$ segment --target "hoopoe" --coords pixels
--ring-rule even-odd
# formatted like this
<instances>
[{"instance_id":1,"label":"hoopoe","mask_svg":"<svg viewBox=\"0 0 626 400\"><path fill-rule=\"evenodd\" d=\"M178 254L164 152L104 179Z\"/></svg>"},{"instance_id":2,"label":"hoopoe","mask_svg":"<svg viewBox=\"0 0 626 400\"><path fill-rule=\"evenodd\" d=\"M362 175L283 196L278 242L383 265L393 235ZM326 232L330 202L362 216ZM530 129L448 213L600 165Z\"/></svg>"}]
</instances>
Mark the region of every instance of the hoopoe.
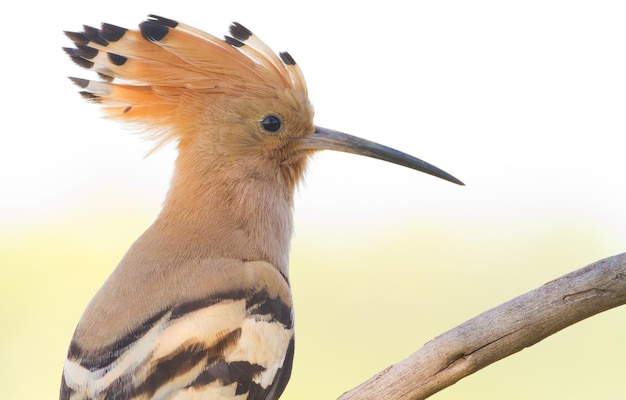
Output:
<instances>
[{"instance_id":1,"label":"hoopoe","mask_svg":"<svg viewBox=\"0 0 626 400\"><path fill-rule=\"evenodd\" d=\"M226 399L277 400L289 381L294 353L294 323L288 266L294 191L311 153L327 149L365 155L412 168L458 184L463 183L451 175L423 161L393 149L343 133L315 126L304 77L292 56L285 52L276 54L249 30L237 22L230 26L230 35L222 39L173 20L151 14L135 31L104 23L100 29L85 26L83 32L65 32L76 47L64 49L79 66L95 71L101 80L71 78L85 98L101 105L107 117L145 127L162 143L176 141L178 153L170 189L158 218L132 246L86 308L72 338L64 366L60 394L61 399Z\"/></svg>"}]
</instances>

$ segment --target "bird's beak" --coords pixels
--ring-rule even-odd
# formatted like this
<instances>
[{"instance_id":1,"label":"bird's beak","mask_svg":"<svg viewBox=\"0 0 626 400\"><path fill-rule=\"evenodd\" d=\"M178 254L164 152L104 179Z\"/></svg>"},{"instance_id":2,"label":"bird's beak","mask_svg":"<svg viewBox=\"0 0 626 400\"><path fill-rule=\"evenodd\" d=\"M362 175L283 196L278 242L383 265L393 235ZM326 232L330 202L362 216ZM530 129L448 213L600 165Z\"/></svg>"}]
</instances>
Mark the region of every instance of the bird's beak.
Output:
<instances>
[{"instance_id":1,"label":"bird's beak","mask_svg":"<svg viewBox=\"0 0 626 400\"><path fill-rule=\"evenodd\" d=\"M451 182L460 185L465 184L450 174L426 162L407 154L386 146L357 137L333 130L315 126L315 132L310 136L305 138L299 139L299 146L301 149L316 150L332 150L350 153L375 158L417 170Z\"/></svg>"}]
</instances>

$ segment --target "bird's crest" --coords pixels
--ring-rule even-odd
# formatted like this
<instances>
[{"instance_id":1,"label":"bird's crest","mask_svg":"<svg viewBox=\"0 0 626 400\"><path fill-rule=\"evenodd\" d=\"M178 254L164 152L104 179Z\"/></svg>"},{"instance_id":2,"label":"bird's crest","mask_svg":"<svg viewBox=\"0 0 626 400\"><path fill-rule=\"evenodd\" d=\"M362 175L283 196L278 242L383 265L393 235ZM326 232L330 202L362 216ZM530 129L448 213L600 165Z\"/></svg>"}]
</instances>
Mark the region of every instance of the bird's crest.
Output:
<instances>
[{"instance_id":1,"label":"bird's crest","mask_svg":"<svg viewBox=\"0 0 626 400\"><path fill-rule=\"evenodd\" d=\"M232 98L246 96L262 98L287 96L293 99L307 99L307 89L303 75L291 55L285 52L276 54L262 41L243 25L235 22L230 27L230 36L221 39L186 24L151 14L147 20L141 23L138 30L130 30L106 23L99 29L87 25L82 32L65 32L74 43L75 48L64 48L75 63L98 73L100 80L91 80L71 77L71 80L83 89L82 96L101 105L107 117L126 122L134 122L161 133L164 142L172 138L172 128L189 118L183 113L202 96L202 104L217 102L225 96Z\"/></svg>"}]
</instances>

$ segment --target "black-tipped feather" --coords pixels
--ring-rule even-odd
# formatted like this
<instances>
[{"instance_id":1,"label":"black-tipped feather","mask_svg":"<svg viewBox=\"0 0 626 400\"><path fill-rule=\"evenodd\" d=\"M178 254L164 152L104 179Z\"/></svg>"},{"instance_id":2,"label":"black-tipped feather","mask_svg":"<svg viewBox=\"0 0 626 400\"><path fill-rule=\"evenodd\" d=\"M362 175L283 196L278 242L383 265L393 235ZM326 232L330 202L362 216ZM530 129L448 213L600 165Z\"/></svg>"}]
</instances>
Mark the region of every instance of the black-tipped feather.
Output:
<instances>
[{"instance_id":1,"label":"black-tipped feather","mask_svg":"<svg viewBox=\"0 0 626 400\"><path fill-rule=\"evenodd\" d=\"M149 21L157 23L171 28L175 28L178 26L179 22L168 18L162 17L154 14L150 14L148 15Z\"/></svg>"},{"instance_id":2,"label":"black-tipped feather","mask_svg":"<svg viewBox=\"0 0 626 400\"><path fill-rule=\"evenodd\" d=\"M109 42L116 42L120 40L124 35L127 31L127 29L114 25L106 23L103 23L100 32L100 36Z\"/></svg>"},{"instance_id":3,"label":"black-tipped feather","mask_svg":"<svg viewBox=\"0 0 626 400\"><path fill-rule=\"evenodd\" d=\"M139 26L142 36L146 39L152 41L159 41L163 39L169 32L169 27L165 25L162 25L158 23L150 21L143 21Z\"/></svg>"},{"instance_id":4,"label":"black-tipped feather","mask_svg":"<svg viewBox=\"0 0 626 400\"><path fill-rule=\"evenodd\" d=\"M77 45L76 48L77 52L76 55L86 59L92 59L97 56L99 52L98 50L88 46L82 45Z\"/></svg>"},{"instance_id":5,"label":"black-tipped feather","mask_svg":"<svg viewBox=\"0 0 626 400\"><path fill-rule=\"evenodd\" d=\"M246 44L241 41L229 36L225 36L225 41L229 44L235 47L241 47L245 45Z\"/></svg>"},{"instance_id":6,"label":"black-tipped feather","mask_svg":"<svg viewBox=\"0 0 626 400\"><path fill-rule=\"evenodd\" d=\"M69 55L73 62L82 67L88 69L92 68L94 65L94 63L84 58L80 55L80 51L77 49L64 47L63 50Z\"/></svg>"},{"instance_id":7,"label":"black-tipped feather","mask_svg":"<svg viewBox=\"0 0 626 400\"><path fill-rule=\"evenodd\" d=\"M98 76L103 80L107 82L112 82L114 79L114 77L110 76L100 72L97 72Z\"/></svg>"},{"instance_id":8,"label":"black-tipped feather","mask_svg":"<svg viewBox=\"0 0 626 400\"><path fill-rule=\"evenodd\" d=\"M106 46L108 45L108 41L103 38L100 34L100 30L96 28L90 26L84 25L84 30L83 34L88 40L98 44L102 46Z\"/></svg>"},{"instance_id":9,"label":"black-tipped feather","mask_svg":"<svg viewBox=\"0 0 626 400\"><path fill-rule=\"evenodd\" d=\"M125 64L128 59L127 57L113 53L107 53L108 57L111 62L112 63L117 66L121 66Z\"/></svg>"},{"instance_id":10,"label":"black-tipped feather","mask_svg":"<svg viewBox=\"0 0 626 400\"><path fill-rule=\"evenodd\" d=\"M64 31L65 35L75 44L78 45L86 45L89 41L89 40L83 33L77 32Z\"/></svg>"},{"instance_id":11,"label":"black-tipped feather","mask_svg":"<svg viewBox=\"0 0 626 400\"><path fill-rule=\"evenodd\" d=\"M287 65L296 65L296 63L292 56L287 52L280 52L279 55L282 61Z\"/></svg>"},{"instance_id":12,"label":"black-tipped feather","mask_svg":"<svg viewBox=\"0 0 626 400\"><path fill-rule=\"evenodd\" d=\"M98 96L90 92L86 91L82 91L78 93L85 99L91 101L97 102L100 100L100 96Z\"/></svg>"},{"instance_id":13,"label":"black-tipped feather","mask_svg":"<svg viewBox=\"0 0 626 400\"><path fill-rule=\"evenodd\" d=\"M89 80L81 78L73 77L68 77L72 82L81 88L87 88L87 87L89 84Z\"/></svg>"},{"instance_id":14,"label":"black-tipped feather","mask_svg":"<svg viewBox=\"0 0 626 400\"><path fill-rule=\"evenodd\" d=\"M252 32L248 29L239 23L237 22L233 22L230 27L230 32L233 37L241 41L246 41L252 34Z\"/></svg>"}]
</instances>

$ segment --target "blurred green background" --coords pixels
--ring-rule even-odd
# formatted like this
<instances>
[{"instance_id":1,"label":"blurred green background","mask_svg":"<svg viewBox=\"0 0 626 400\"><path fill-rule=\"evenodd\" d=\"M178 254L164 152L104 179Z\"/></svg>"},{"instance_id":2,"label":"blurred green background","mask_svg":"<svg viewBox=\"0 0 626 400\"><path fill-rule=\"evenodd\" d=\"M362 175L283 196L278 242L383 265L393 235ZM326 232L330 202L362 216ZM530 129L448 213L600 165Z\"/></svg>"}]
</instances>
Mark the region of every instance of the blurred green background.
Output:
<instances>
[{"instance_id":1,"label":"blurred green background","mask_svg":"<svg viewBox=\"0 0 626 400\"><path fill-rule=\"evenodd\" d=\"M599 259L626 251L626 205L624 146L626 95L626 4L619 1L427 1L343 2L320 0L310 4L271 0L266 2L112 1L97 6L74 1L11 3L0 28L4 40L2 141L0 159L0 399L56 399L63 361L72 332L85 306L136 237L154 220L166 190L175 153L170 146L143 160L151 145L121 126L100 120L97 107L84 103L66 76L92 77L72 64L59 47L71 45L61 32L106 22L133 28L149 13L162 14L221 36L233 19L245 24L277 51L288 50L304 71L316 112L316 123L396 147L431 162L468 183L462 188L400 167L342 154L316 155L296 199L291 271L296 307L297 341L294 373L283 399L332 399L415 350L435 336L498 304ZM626 307L590 318L481 371L432 397L438 399L625 399Z\"/></svg>"},{"instance_id":2,"label":"blurred green background","mask_svg":"<svg viewBox=\"0 0 626 400\"><path fill-rule=\"evenodd\" d=\"M466 223L461 226L448 222L410 220L389 225L377 224L361 230L300 224L293 246L292 275L297 321L297 348L293 376L284 399L332 399L394 362L401 360L430 339L485 310L598 258L612 254L618 246L595 225L573 221L545 221L539 233L519 219L495 224ZM66 215L56 221L30 229L1 233L0 259L3 277L0 281L0 312L4 321L0 336L0 397L7 399L32 399L55 398L65 352L74 327L84 307L132 241L151 220L138 206L107 216ZM623 359L626 349L626 307L590 318L485 369L432 397L438 399L472 399L505 397L511 399L541 398L545 399L624 398Z\"/></svg>"}]
</instances>

